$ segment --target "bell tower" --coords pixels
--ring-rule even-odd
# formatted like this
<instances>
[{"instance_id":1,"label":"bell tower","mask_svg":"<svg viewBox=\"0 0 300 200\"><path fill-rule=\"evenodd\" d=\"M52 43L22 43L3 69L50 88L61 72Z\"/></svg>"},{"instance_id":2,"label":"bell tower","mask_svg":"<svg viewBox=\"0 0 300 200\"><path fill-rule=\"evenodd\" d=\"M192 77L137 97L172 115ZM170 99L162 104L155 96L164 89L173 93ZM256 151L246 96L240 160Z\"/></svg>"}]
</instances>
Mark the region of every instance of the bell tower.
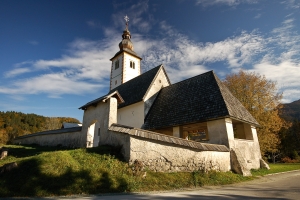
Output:
<instances>
[{"instance_id":1,"label":"bell tower","mask_svg":"<svg viewBox=\"0 0 300 200\"><path fill-rule=\"evenodd\" d=\"M131 39L131 35L128 29L128 23L129 19L127 15L124 18L126 22L126 26L124 31L123 32L122 36L122 40L119 44L119 46L120 50L109 60L112 61L111 69L110 86L110 90L111 90L124 83L140 75L141 73L141 66L140 66L142 58L137 55L134 51L133 49L133 45L130 39Z\"/></svg>"}]
</instances>

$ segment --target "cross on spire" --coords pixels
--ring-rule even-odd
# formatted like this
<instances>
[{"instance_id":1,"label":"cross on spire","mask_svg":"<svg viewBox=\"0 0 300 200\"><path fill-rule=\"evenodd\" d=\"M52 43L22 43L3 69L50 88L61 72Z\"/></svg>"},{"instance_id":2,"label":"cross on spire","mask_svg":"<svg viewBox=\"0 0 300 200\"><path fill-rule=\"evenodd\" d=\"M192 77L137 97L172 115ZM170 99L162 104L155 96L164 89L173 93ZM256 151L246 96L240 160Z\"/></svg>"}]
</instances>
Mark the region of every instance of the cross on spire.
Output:
<instances>
[{"instance_id":1,"label":"cross on spire","mask_svg":"<svg viewBox=\"0 0 300 200\"><path fill-rule=\"evenodd\" d=\"M126 22L126 27L128 30L128 25L129 17L126 15L124 18Z\"/></svg>"}]
</instances>

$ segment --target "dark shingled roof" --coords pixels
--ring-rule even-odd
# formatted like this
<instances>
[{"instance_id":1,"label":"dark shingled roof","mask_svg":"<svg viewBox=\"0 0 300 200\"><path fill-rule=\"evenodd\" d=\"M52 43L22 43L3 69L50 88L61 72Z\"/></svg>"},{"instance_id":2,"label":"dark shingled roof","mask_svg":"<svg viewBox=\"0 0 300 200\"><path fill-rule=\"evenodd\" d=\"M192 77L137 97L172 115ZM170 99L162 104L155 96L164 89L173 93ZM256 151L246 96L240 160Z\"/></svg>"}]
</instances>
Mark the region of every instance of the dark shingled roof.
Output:
<instances>
[{"instance_id":1,"label":"dark shingled roof","mask_svg":"<svg viewBox=\"0 0 300 200\"><path fill-rule=\"evenodd\" d=\"M225 152L229 152L229 149L224 145L210 144L197 142L176 137L149 131L128 126L117 124L112 124L109 128L110 131L113 131L125 134L131 135L137 137L149 139L151 140L163 142L172 144L186 147L200 150L201 151L214 151Z\"/></svg>"},{"instance_id":2,"label":"dark shingled roof","mask_svg":"<svg viewBox=\"0 0 300 200\"><path fill-rule=\"evenodd\" d=\"M120 85L112 90L106 95L90 102L79 108L79 109L83 109L89 106L99 102L107 96L116 91L120 94L124 101L124 103L119 104L118 108L121 108L138 102L142 100L148 89L158 72L161 67L164 71L164 69L162 65L160 65L156 67L132 79Z\"/></svg>"},{"instance_id":3,"label":"dark shingled roof","mask_svg":"<svg viewBox=\"0 0 300 200\"><path fill-rule=\"evenodd\" d=\"M117 87L110 91L110 93L116 91L118 91L120 95L121 95L125 102L119 105L119 108L127 106L138 102L142 100L148 89L158 72L160 68L164 69L162 65L160 65L136 77Z\"/></svg>"},{"instance_id":4,"label":"dark shingled roof","mask_svg":"<svg viewBox=\"0 0 300 200\"><path fill-rule=\"evenodd\" d=\"M106 95L98 98L89 102L86 104L80 107L79 109L83 109L84 110L88 107L92 105L96 105L101 101L105 101L111 97L113 97L111 96L117 97L118 101L118 103L123 103L124 101L120 94L119 95L118 91L113 91Z\"/></svg>"},{"instance_id":5,"label":"dark shingled roof","mask_svg":"<svg viewBox=\"0 0 300 200\"><path fill-rule=\"evenodd\" d=\"M177 83L164 88L163 87L146 117L143 127L145 129L151 130L185 124L207 121L220 118L229 117L249 123L257 126L258 123L242 104L236 99L222 82L218 78L213 71L210 71L205 73Z\"/></svg>"}]
</instances>

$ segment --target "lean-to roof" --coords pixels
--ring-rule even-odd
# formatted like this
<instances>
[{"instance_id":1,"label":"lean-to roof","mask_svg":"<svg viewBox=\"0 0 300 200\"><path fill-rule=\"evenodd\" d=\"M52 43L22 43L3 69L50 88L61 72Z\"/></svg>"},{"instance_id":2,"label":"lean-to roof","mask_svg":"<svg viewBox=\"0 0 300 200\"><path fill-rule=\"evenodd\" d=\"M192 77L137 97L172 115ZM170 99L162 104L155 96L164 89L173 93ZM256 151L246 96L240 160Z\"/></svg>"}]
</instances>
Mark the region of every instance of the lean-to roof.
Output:
<instances>
[{"instance_id":1,"label":"lean-to roof","mask_svg":"<svg viewBox=\"0 0 300 200\"><path fill-rule=\"evenodd\" d=\"M197 149L201 151L214 151L225 152L229 152L229 149L224 145L211 144L196 142L191 140L187 140L180 138L154 132L136 128L118 124L112 124L109 128L110 131L113 131L130 135L141 138L144 138L157 141L168 143L181 146L188 147L193 149Z\"/></svg>"}]
</instances>

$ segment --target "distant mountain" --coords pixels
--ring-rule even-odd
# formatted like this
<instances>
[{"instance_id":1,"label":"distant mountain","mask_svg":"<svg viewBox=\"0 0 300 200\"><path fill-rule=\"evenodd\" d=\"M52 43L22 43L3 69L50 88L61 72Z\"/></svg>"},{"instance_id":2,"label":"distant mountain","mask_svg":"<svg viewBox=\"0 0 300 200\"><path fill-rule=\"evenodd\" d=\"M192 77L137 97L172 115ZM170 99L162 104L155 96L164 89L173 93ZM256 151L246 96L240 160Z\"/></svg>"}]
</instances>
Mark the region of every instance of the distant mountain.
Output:
<instances>
[{"instance_id":1,"label":"distant mountain","mask_svg":"<svg viewBox=\"0 0 300 200\"><path fill-rule=\"evenodd\" d=\"M280 110L280 116L286 120L291 121L296 120L300 121L300 99L291 103L284 104L281 106L283 106Z\"/></svg>"}]
</instances>

